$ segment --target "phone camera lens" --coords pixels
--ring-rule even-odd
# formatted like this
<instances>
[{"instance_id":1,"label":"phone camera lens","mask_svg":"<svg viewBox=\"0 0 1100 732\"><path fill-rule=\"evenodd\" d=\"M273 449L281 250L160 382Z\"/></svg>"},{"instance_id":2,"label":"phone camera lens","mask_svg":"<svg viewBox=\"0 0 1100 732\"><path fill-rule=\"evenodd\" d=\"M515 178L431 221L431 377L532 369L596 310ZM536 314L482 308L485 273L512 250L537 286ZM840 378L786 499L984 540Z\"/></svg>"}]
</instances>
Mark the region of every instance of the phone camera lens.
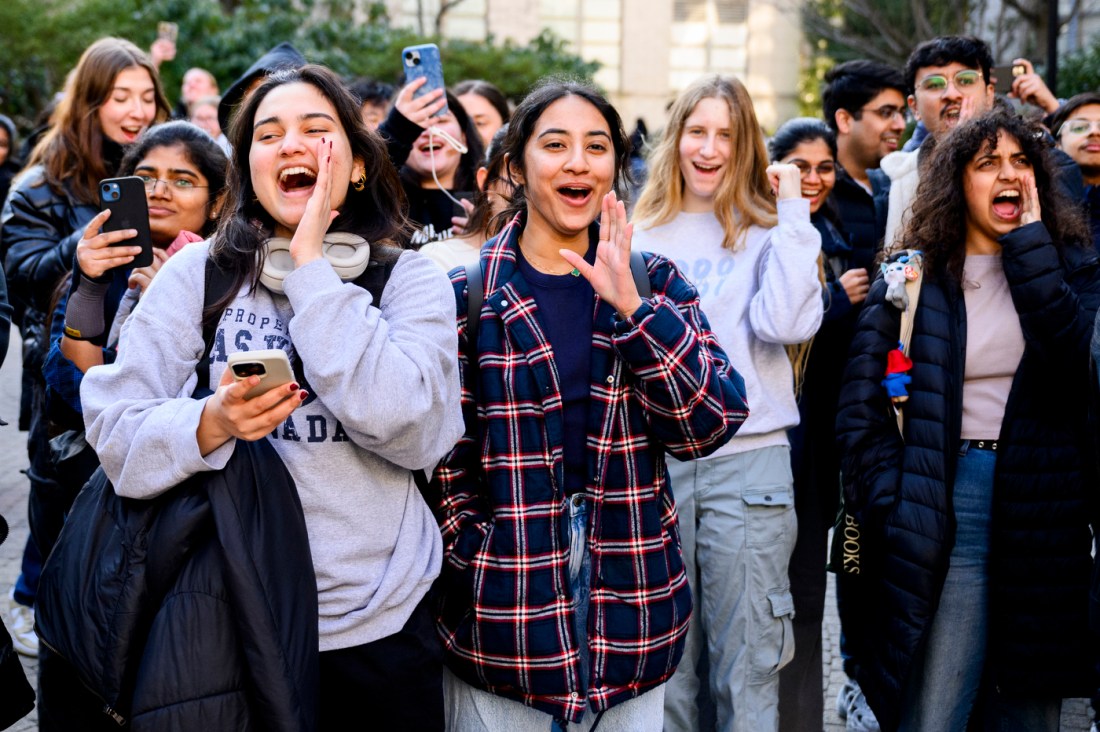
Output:
<instances>
[{"instance_id":1,"label":"phone camera lens","mask_svg":"<svg viewBox=\"0 0 1100 732\"><path fill-rule=\"evenodd\" d=\"M415 55L411 52L406 52L405 57L406 61L412 61Z\"/></svg>"},{"instance_id":2,"label":"phone camera lens","mask_svg":"<svg viewBox=\"0 0 1100 732\"><path fill-rule=\"evenodd\" d=\"M106 184L102 186L103 193L104 192L110 192L111 188L110 184Z\"/></svg>"}]
</instances>

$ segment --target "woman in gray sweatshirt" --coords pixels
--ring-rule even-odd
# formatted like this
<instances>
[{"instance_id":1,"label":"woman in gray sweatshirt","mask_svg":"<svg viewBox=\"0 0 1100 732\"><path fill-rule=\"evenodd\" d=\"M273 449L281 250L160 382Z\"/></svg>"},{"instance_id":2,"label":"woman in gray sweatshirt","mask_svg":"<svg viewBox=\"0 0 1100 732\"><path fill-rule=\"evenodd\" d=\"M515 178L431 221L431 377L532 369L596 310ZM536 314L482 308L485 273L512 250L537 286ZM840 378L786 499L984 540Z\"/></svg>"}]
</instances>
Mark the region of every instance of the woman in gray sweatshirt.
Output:
<instances>
[{"instance_id":1,"label":"woman in gray sweatshirt","mask_svg":"<svg viewBox=\"0 0 1100 732\"><path fill-rule=\"evenodd\" d=\"M119 495L151 499L199 472L223 468L239 440L269 439L295 481L303 509L317 581L321 662L320 728L367 709L381 727L442 729L441 660L425 596L441 565L441 539L435 519L413 482L413 471L430 470L462 434L453 294L445 275L429 260L410 251L397 258L378 302L329 253L333 231L359 235L374 257L386 252L378 243L396 239L403 225L401 188L381 140L363 127L356 104L328 69L310 66L269 76L243 105L231 133L234 148L223 220L210 244L194 244L166 264L123 329L117 362L87 372L81 391L87 434ZM281 348L296 365L296 379L252 399L243 398L259 377L235 382L225 363L234 352ZM211 314L218 321L209 361L212 397L192 400L196 364L203 354L203 277L208 256L236 280Z\"/></svg>"}]
</instances>

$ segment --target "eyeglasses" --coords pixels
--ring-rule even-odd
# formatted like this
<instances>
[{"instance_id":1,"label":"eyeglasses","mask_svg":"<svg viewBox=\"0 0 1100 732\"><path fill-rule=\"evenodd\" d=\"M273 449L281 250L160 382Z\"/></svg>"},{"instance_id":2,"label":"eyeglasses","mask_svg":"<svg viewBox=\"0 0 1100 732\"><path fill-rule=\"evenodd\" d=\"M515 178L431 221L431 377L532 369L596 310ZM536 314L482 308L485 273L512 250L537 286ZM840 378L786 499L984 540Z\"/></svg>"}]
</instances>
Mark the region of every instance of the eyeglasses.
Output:
<instances>
[{"instance_id":1,"label":"eyeglasses","mask_svg":"<svg viewBox=\"0 0 1100 732\"><path fill-rule=\"evenodd\" d=\"M1095 129L1100 130L1100 120L1072 119L1065 122L1062 129L1076 135L1080 135L1088 133Z\"/></svg>"},{"instance_id":2,"label":"eyeglasses","mask_svg":"<svg viewBox=\"0 0 1100 732\"><path fill-rule=\"evenodd\" d=\"M933 74L922 79L917 86L920 90L933 93L942 93L948 88L949 80L944 74ZM961 91L979 84L982 79L981 71L966 69L956 73L952 80L956 88Z\"/></svg>"},{"instance_id":3,"label":"eyeglasses","mask_svg":"<svg viewBox=\"0 0 1100 732\"><path fill-rule=\"evenodd\" d=\"M835 164L832 162L822 162L816 166L812 166L807 162L803 160L794 160L789 162L799 169L801 179L809 176L812 171L816 171L818 176L827 176L835 174Z\"/></svg>"},{"instance_id":4,"label":"eyeglasses","mask_svg":"<svg viewBox=\"0 0 1100 732\"><path fill-rule=\"evenodd\" d=\"M149 176L140 175L138 176L142 181L147 193L154 193L158 183L164 183L166 188L170 188L175 192L185 192L198 189L205 189L210 187L197 185L188 179L180 178L170 180L160 179Z\"/></svg>"},{"instance_id":5,"label":"eyeglasses","mask_svg":"<svg viewBox=\"0 0 1100 732\"><path fill-rule=\"evenodd\" d=\"M907 112L906 108L892 105L886 105L876 108L863 107L859 111L866 112L870 112L887 122L891 121L896 117L900 117L904 122L907 118Z\"/></svg>"}]
</instances>

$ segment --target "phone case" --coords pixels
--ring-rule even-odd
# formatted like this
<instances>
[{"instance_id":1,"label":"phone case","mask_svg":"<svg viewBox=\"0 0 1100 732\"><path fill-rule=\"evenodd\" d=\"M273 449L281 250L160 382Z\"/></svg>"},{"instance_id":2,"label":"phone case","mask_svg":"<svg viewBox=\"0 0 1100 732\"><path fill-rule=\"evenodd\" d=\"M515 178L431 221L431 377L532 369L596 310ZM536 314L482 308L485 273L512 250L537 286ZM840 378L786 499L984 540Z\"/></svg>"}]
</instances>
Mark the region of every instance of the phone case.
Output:
<instances>
[{"instance_id":1,"label":"phone case","mask_svg":"<svg viewBox=\"0 0 1100 732\"><path fill-rule=\"evenodd\" d=\"M403 48L402 53L402 60L407 84L421 77L427 77L427 82L414 92L414 98L418 98L436 89L445 89L441 59L439 50L436 44L422 44ZM446 105L432 116L443 116L448 110Z\"/></svg>"},{"instance_id":2,"label":"phone case","mask_svg":"<svg viewBox=\"0 0 1100 732\"><path fill-rule=\"evenodd\" d=\"M112 246L142 246L142 251L127 267L135 268L152 265L153 257L147 199L143 181L138 176L102 180L99 184L100 210L111 209L111 215L102 227L103 233L125 229L136 229L138 233L136 237L118 242Z\"/></svg>"},{"instance_id":3,"label":"phone case","mask_svg":"<svg viewBox=\"0 0 1100 732\"><path fill-rule=\"evenodd\" d=\"M279 386L286 384L294 380L294 376L286 352L280 349L267 349L256 351L243 351L232 354L228 357L227 367L231 369L237 382L248 376L239 376L233 366L248 363L258 363L263 365L264 369L260 382L245 394L245 399L251 399Z\"/></svg>"}]
</instances>

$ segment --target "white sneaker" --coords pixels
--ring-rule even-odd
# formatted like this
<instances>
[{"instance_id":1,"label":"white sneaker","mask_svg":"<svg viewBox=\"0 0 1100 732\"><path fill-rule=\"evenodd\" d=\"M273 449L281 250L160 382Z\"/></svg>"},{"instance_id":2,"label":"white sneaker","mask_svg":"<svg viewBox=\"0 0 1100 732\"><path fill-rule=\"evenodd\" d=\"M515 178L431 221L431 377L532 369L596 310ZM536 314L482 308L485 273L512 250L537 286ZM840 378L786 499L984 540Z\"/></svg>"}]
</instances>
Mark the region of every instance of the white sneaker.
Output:
<instances>
[{"instance_id":1,"label":"white sneaker","mask_svg":"<svg viewBox=\"0 0 1100 732\"><path fill-rule=\"evenodd\" d=\"M836 702L838 716L846 721L846 732L880 732L880 728L877 720L857 682L849 678L841 689Z\"/></svg>"},{"instance_id":2,"label":"white sneaker","mask_svg":"<svg viewBox=\"0 0 1100 732\"><path fill-rule=\"evenodd\" d=\"M5 622L11 635L14 649L17 653L32 658L37 658L39 654L39 642L34 630L34 616L33 609L15 601L13 594L9 594L7 600L8 606L6 610Z\"/></svg>"}]
</instances>

